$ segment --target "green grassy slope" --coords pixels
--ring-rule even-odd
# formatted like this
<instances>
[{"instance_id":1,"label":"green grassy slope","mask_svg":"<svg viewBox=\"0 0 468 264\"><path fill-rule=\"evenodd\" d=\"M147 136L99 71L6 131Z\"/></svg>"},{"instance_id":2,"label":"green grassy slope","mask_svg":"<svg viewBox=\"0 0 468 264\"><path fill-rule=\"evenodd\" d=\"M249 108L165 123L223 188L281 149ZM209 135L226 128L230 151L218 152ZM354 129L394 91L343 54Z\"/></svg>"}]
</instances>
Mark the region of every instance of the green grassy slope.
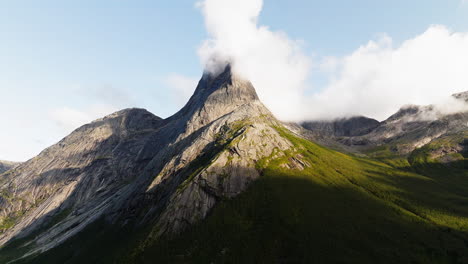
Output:
<instances>
[{"instance_id":1,"label":"green grassy slope","mask_svg":"<svg viewBox=\"0 0 468 264\"><path fill-rule=\"evenodd\" d=\"M398 169L386 164L367 159L353 157L329 150L280 130L282 134L295 144L297 151L268 163L261 161L263 176L244 193L235 199L224 202L216 208L208 219L177 239L156 244L139 255L138 262L149 263L156 259L172 263L312 263L467 263L468 253L468 188L459 191L459 186L442 184L435 178L421 175L409 170ZM281 165L289 162L296 154L312 165L304 170L287 170ZM445 174L447 178L460 176Z\"/></svg>"},{"instance_id":2,"label":"green grassy slope","mask_svg":"<svg viewBox=\"0 0 468 264\"><path fill-rule=\"evenodd\" d=\"M436 163L437 167L424 161L410 163L405 159L395 159L388 163L351 156L327 149L293 135L278 127L279 132L293 143L295 148L279 158L268 158L258 161L258 167L262 172L261 178L252 184L247 191L233 199L220 202L206 220L177 237L158 241L143 249L139 243L144 240L144 229L137 233L111 230L105 223L97 223L63 245L29 262L34 263L89 263L323 263L468 263L468 176L465 169ZM292 163L296 158L310 165L305 168L291 169L284 165Z\"/></svg>"}]
</instances>

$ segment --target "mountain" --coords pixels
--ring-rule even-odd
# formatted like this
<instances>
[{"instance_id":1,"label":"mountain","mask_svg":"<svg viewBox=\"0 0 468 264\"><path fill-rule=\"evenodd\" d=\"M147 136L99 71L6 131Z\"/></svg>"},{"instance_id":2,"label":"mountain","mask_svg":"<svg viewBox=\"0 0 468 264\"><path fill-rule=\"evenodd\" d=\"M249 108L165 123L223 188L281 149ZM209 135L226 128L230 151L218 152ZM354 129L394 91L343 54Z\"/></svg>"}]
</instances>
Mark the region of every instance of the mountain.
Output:
<instances>
[{"instance_id":1,"label":"mountain","mask_svg":"<svg viewBox=\"0 0 468 264\"><path fill-rule=\"evenodd\" d=\"M1 174L7 171L17 165L18 163L15 162L3 161L0 160L0 174Z\"/></svg>"},{"instance_id":2,"label":"mountain","mask_svg":"<svg viewBox=\"0 0 468 264\"><path fill-rule=\"evenodd\" d=\"M332 136L341 137L345 136L349 137L354 136L361 136L367 134L380 125L380 122L374 119L369 118L361 116L357 116L359 117L343 118L330 121L313 121L303 122L301 125L305 128L312 131L316 132L319 134L327 134Z\"/></svg>"},{"instance_id":3,"label":"mountain","mask_svg":"<svg viewBox=\"0 0 468 264\"><path fill-rule=\"evenodd\" d=\"M52 248L78 233L89 224L102 217L114 224L124 223L130 218L142 223L156 221L152 236L175 234L203 218L219 199L232 197L243 191L259 175L254 162L277 151L285 150L292 145L280 136L273 127L280 125L258 99L252 84L233 75L229 66L218 76L204 74L194 94L185 107L173 116L164 120L140 109L129 109L118 112L78 129L55 145L47 149L33 159L8 172L3 178L0 187L2 191L0 216L3 223L0 244L4 244L13 239L33 239L34 246L25 251L26 255L33 255Z\"/></svg>"},{"instance_id":4,"label":"mountain","mask_svg":"<svg viewBox=\"0 0 468 264\"><path fill-rule=\"evenodd\" d=\"M448 133L454 133L466 130L468 122L468 112L463 112L447 115L439 114L433 106L408 106L402 108L396 113L383 122L380 126L366 136L366 138L373 142L382 142L402 146L400 153L408 153L415 149L420 147L441 136Z\"/></svg>"},{"instance_id":5,"label":"mountain","mask_svg":"<svg viewBox=\"0 0 468 264\"><path fill-rule=\"evenodd\" d=\"M429 150L409 156L400 156L391 162L375 158L342 153L317 144L303 136L306 130L299 126L278 121L260 101L251 83L233 73L229 65L218 75L204 74L190 100L179 112L168 118L162 119L142 109L125 109L84 126L30 160L3 174L0 183L0 263L292 263L466 263L468 259L468 210L466 206L468 187L464 156L454 161L437 163ZM382 127L360 129L359 124L372 127L375 121L359 118L355 121L341 121L331 128L351 139L367 136Z\"/></svg>"},{"instance_id":6,"label":"mountain","mask_svg":"<svg viewBox=\"0 0 468 264\"><path fill-rule=\"evenodd\" d=\"M30 235L37 237L37 246L33 249L42 250L50 248L70 236L74 234L103 213L112 203L112 199L128 187L127 182L133 181L146 165L145 156L142 152L151 134L161 123L161 119L144 110L136 109L129 109L118 112L78 129L55 145L45 150L36 157L18 166L4 174L1 180L0 218L3 222L0 243L4 244L14 237L21 238ZM38 232L42 230L47 232Z\"/></svg>"},{"instance_id":7,"label":"mountain","mask_svg":"<svg viewBox=\"0 0 468 264\"><path fill-rule=\"evenodd\" d=\"M409 105L403 107L397 112L382 122L377 123L364 117L338 120L325 122L305 122L301 124L303 128L315 133L316 138L325 138L330 142L340 143L342 149L351 149L362 151L368 154L374 150L385 147L387 151L397 155L408 155L416 149L424 146L432 141L444 136L464 134L468 127L468 112L460 112L452 114L446 114L439 112L437 108L433 105L425 106ZM347 125L349 131L350 124L362 128L362 133L353 133L347 132L345 124ZM468 92L451 95L455 98L468 102ZM323 140L321 142L327 145L333 145ZM462 144L463 136L462 139L458 143Z\"/></svg>"}]
</instances>

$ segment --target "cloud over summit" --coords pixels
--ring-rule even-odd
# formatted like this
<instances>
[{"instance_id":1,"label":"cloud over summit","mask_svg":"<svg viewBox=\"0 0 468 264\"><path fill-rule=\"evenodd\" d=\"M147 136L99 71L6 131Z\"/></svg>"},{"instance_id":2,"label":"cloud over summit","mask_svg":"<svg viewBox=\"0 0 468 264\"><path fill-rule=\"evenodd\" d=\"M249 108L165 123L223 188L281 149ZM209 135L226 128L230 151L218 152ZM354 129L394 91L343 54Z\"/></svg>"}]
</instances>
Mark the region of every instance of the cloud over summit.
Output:
<instances>
[{"instance_id":1,"label":"cloud over summit","mask_svg":"<svg viewBox=\"0 0 468 264\"><path fill-rule=\"evenodd\" d=\"M206 0L197 4L204 15L206 27L210 37L203 44L198 51L201 61L208 71L215 72L219 70L219 64L212 60L214 56L221 61L231 61L234 71L252 82L262 100L278 117L283 119L300 114L300 109L290 105L300 103L305 81L310 71L310 59L302 53L299 42L292 40L283 32L275 32L266 27L258 24L258 20L263 4L263 0Z\"/></svg>"},{"instance_id":2,"label":"cloud over summit","mask_svg":"<svg viewBox=\"0 0 468 264\"><path fill-rule=\"evenodd\" d=\"M384 119L406 104L443 104L442 110L451 105L448 101L451 94L468 90L468 33L453 32L444 26L438 25L431 26L423 33L398 45L393 42L390 36L383 35L377 40L372 40L344 57L323 57L322 64L318 63L312 69L312 58L303 51L299 41L292 40L283 32L272 31L267 26L259 25L258 20L263 4L262 0L205 0L196 4L202 11L209 37L200 47L198 53L203 64L208 71L216 72L220 64L212 59L231 61L236 72L253 83L261 99L279 119L296 121L312 119L330 119L349 116L364 115L380 119ZM314 86L314 80L308 83L308 78L313 70L318 70L329 79L328 83L316 90L309 89Z\"/></svg>"}]
</instances>

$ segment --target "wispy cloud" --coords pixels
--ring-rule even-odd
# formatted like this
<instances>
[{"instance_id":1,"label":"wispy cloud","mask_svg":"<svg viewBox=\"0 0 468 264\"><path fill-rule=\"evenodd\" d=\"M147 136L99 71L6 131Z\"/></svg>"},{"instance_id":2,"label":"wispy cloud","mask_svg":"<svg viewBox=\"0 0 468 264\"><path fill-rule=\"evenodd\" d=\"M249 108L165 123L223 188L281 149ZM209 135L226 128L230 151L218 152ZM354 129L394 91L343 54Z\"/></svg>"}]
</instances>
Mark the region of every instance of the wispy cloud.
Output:
<instances>
[{"instance_id":1,"label":"wispy cloud","mask_svg":"<svg viewBox=\"0 0 468 264\"><path fill-rule=\"evenodd\" d=\"M392 43L391 39L387 35L376 41L370 41L349 55L338 59L340 67L331 73L331 82L319 93L308 99L311 106L307 110L306 118L329 118L363 114L383 120L404 104L418 104L423 105L435 103L445 104L452 93L468 90L468 76L465 71L468 67L468 33L455 33L443 26L431 26L428 30L396 47ZM449 110L445 105L440 111Z\"/></svg>"},{"instance_id":2,"label":"wispy cloud","mask_svg":"<svg viewBox=\"0 0 468 264\"><path fill-rule=\"evenodd\" d=\"M262 101L281 119L297 121L307 119L321 119L357 115L365 115L383 120L404 104L431 104L448 97L453 93L468 90L468 33L453 32L444 26L431 26L423 33L405 41L401 45L395 46L390 36L383 34L376 40L372 40L348 55L340 58L330 57L322 59L322 63L311 69L312 58L302 51L300 42L291 39L283 32L275 32L257 23L263 4L263 0L205 0L198 4L205 18L206 28L210 36L199 49L200 58L207 70L216 71L220 63L227 60L233 62L235 72L252 81ZM327 76L330 81L315 91L309 89L307 78L313 69L317 69Z\"/></svg>"},{"instance_id":3,"label":"wispy cloud","mask_svg":"<svg viewBox=\"0 0 468 264\"><path fill-rule=\"evenodd\" d=\"M231 61L234 71L251 81L255 87L262 101L281 119L287 119L301 114L301 109L297 107L301 102L305 81L308 76L312 60L302 52L301 43L288 37L284 32L272 31L267 26L259 25L258 20L263 4L263 0L206 0L198 4L204 16L207 30L210 36L199 49L199 54L202 62L207 70L216 71L220 65L216 62Z\"/></svg>"}]
</instances>

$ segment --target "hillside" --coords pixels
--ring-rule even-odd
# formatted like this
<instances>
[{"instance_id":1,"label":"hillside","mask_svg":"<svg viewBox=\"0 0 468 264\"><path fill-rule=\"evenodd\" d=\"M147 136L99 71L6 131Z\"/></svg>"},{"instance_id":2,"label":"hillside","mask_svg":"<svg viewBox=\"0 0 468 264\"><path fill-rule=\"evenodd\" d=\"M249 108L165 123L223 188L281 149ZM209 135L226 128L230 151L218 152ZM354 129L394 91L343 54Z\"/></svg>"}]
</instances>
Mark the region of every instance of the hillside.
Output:
<instances>
[{"instance_id":1,"label":"hillside","mask_svg":"<svg viewBox=\"0 0 468 264\"><path fill-rule=\"evenodd\" d=\"M437 129L428 131L453 130L452 134L403 155L391 149L391 140L367 149L366 156L341 153L304 138L299 128L279 122L260 101L252 84L233 73L229 65L218 75L204 74L190 100L179 112L164 120L142 109L123 110L80 128L33 159L5 173L0 180L0 263L309 263L468 263L468 184L467 180L465 131L451 129L464 120L465 114L450 117L449 122L435 121ZM345 122L346 126L333 126L356 135L353 139L369 135L391 122L381 124L365 134L354 125ZM425 131L427 123L419 128L395 138L412 138L413 131ZM360 119L364 124L377 125L372 120Z\"/></svg>"},{"instance_id":2,"label":"hillside","mask_svg":"<svg viewBox=\"0 0 468 264\"><path fill-rule=\"evenodd\" d=\"M17 165L19 164L15 162L3 161L0 160L0 174L1 174L7 171Z\"/></svg>"},{"instance_id":3,"label":"hillside","mask_svg":"<svg viewBox=\"0 0 468 264\"><path fill-rule=\"evenodd\" d=\"M205 73L194 94L185 107L173 116L163 120L144 110L138 109L123 110L84 126L76 130L57 144L43 151L40 155L5 174L0 183L0 221L1 225L0 244L13 251L4 251L1 255L8 260L36 255L53 248L68 240L99 219L104 218L109 225L124 227L130 222L136 226L153 226L150 232L152 237L175 234L204 219L211 209L222 199L233 197L245 190L249 184L259 177L259 173L255 168L255 162L277 150L284 151L290 147L290 142L280 137L273 127L281 125L260 102L252 85L232 73L228 65L225 71L215 77Z\"/></svg>"},{"instance_id":4,"label":"hillside","mask_svg":"<svg viewBox=\"0 0 468 264\"><path fill-rule=\"evenodd\" d=\"M294 135L283 128L276 127L278 133L293 144L283 157L270 156L256 162L261 177L237 198L224 198L205 220L182 234L148 242L148 229L144 228L117 232L102 222L90 227L81 234L63 245L35 259L33 263L79 263L85 261L104 263L152 263L156 262L169 263L326 263L465 263L468 259L467 243L468 223L468 210L465 205L468 200L467 170L452 170L448 167L441 167L439 173L426 173L427 164L419 166L398 167L364 158L353 157L324 148ZM294 157L301 157L301 162L297 163ZM78 256L76 248L80 248Z\"/></svg>"}]
</instances>

